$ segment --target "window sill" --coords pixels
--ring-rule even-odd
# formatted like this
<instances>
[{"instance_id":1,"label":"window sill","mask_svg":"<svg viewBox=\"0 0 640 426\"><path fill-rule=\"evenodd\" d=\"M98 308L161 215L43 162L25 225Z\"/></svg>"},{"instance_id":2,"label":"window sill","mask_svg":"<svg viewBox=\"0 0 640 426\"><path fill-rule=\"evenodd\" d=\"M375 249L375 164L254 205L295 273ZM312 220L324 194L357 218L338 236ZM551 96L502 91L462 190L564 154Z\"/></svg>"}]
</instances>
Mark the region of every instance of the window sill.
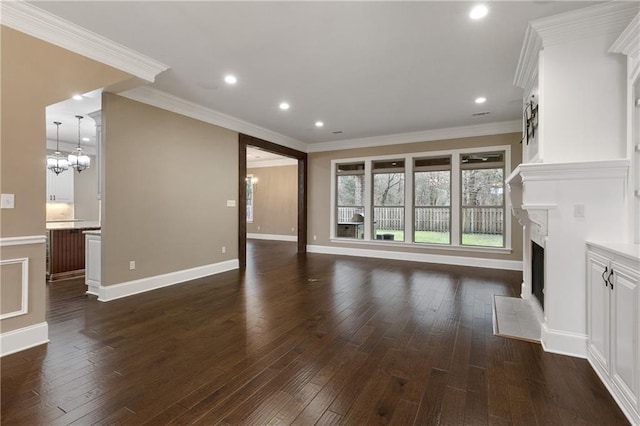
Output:
<instances>
[{"instance_id":1,"label":"window sill","mask_svg":"<svg viewBox=\"0 0 640 426\"><path fill-rule=\"evenodd\" d=\"M503 254L511 254L513 248L473 246L464 246L448 245L419 243L395 242L380 240L363 240L348 238L338 238L334 237L329 239L331 243L348 244L360 245L374 247L380 246L383 247L394 247L418 249L422 248L432 250L454 251Z\"/></svg>"}]
</instances>

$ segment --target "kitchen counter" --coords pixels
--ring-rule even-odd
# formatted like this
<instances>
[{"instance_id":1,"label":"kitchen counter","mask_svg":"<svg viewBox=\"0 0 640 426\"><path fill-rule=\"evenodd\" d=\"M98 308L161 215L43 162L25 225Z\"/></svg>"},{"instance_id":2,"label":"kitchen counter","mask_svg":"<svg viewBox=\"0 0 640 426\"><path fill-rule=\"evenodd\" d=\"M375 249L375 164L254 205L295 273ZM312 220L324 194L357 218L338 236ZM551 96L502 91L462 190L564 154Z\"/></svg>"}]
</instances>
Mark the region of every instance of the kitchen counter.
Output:
<instances>
[{"instance_id":1,"label":"kitchen counter","mask_svg":"<svg viewBox=\"0 0 640 426\"><path fill-rule=\"evenodd\" d=\"M93 221L76 220L72 221L55 221L46 223L46 229L49 230L74 229L97 228L101 226L98 221Z\"/></svg>"},{"instance_id":2,"label":"kitchen counter","mask_svg":"<svg viewBox=\"0 0 640 426\"><path fill-rule=\"evenodd\" d=\"M62 222L49 222L46 224L47 230L47 270L48 280L52 281L84 275L85 271L85 232L96 231L100 231L100 223L93 221L66 221Z\"/></svg>"}]
</instances>

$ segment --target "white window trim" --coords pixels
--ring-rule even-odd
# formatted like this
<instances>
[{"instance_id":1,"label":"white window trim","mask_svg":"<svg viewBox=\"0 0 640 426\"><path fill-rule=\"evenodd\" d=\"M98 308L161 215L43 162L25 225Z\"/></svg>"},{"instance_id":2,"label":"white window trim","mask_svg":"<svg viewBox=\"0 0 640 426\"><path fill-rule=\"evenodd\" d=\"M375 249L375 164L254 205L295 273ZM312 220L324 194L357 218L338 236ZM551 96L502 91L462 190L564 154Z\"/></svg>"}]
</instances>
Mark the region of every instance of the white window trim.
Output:
<instances>
[{"instance_id":1,"label":"white window trim","mask_svg":"<svg viewBox=\"0 0 640 426\"><path fill-rule=\"evenodd\" d=\"M512 251L512 238L511 231L512 221L510 212L511 208L509 197L505 196L504 207L505 234L504 239L505 247L498 247L467 246L461 244L460 233L461 192L460 185L460 156L464 154L482 153L492 151L504 151L504 178L511 173L511 145L498 145L470 148L465 148L449 150L431 151L363 157L357 157L343 158L331 160L330 242L365 244L379 246L409 247L413 248L420 247L431 249L471 251L508 253ZM413 178L409 173L413 173L413 159L433 157L438 156L451 156L451 244L432 244L411 242L413 233L413 212L414 206L413 193ZM372 239L372 226L371 222L372 214L372 161L405 159L405 241L399 242L380 241ZM364 240L336 237L336 171L339 164L349 163L364 162L365 189L364 198L365 208L364 229Z\"/></svg>"}]
</instances>

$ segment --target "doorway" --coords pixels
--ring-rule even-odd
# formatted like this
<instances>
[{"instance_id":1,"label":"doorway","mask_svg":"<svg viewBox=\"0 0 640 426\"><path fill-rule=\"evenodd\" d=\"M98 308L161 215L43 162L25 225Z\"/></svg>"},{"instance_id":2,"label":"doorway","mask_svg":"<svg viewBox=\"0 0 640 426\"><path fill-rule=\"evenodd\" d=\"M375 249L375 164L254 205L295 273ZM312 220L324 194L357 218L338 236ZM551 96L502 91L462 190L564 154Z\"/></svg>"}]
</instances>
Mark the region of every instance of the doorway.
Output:
<instances>
[{"instance_id":1,"label":"doorway","mask_svg":"<svg viewBox=\"0 0 640 426\"><path fill-rule=\"evenodd\" d=\"M298 164L297 171L298 176L297 193L297 253L306 253L307 237L307 154L303 152L244 134L239 134L239 177L238 186L239 190L238 203L238 253L239 265L242 270L246 267L246 251L247 229L246 217L247 205L247 187L246 183L247 169L247 147L250 146L269 152L291 158L296 159Z\"/></svg>"}]
</instances>

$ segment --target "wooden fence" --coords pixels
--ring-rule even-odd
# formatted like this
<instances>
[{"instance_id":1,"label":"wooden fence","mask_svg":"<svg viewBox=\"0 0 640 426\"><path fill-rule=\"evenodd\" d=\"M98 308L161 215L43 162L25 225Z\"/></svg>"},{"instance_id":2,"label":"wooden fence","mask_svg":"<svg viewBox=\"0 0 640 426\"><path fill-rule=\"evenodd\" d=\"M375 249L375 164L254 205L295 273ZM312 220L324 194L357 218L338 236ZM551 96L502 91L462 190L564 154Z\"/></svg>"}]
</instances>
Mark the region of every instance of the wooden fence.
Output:
<instances>
[{"instance_id":1,"label":"wooden fence","mask_svg":"<svg viewBox=\"0 0 640 426\"><path fill-rule=\"evenodd\" d=\"M462 213L463 233L502 235L503 231L504 212L503 208L483 207L464 207ZM419 231L450 232L450 208L436 207L416 207L414 215L415 219L414 230ZM404 230L404 207L375 207L374 214L377 229L392 230ZM338 212L338 222L351 222L354 213L362 213L364 209L355 207L339 207Z\"/></svg>"}]
</instances>

